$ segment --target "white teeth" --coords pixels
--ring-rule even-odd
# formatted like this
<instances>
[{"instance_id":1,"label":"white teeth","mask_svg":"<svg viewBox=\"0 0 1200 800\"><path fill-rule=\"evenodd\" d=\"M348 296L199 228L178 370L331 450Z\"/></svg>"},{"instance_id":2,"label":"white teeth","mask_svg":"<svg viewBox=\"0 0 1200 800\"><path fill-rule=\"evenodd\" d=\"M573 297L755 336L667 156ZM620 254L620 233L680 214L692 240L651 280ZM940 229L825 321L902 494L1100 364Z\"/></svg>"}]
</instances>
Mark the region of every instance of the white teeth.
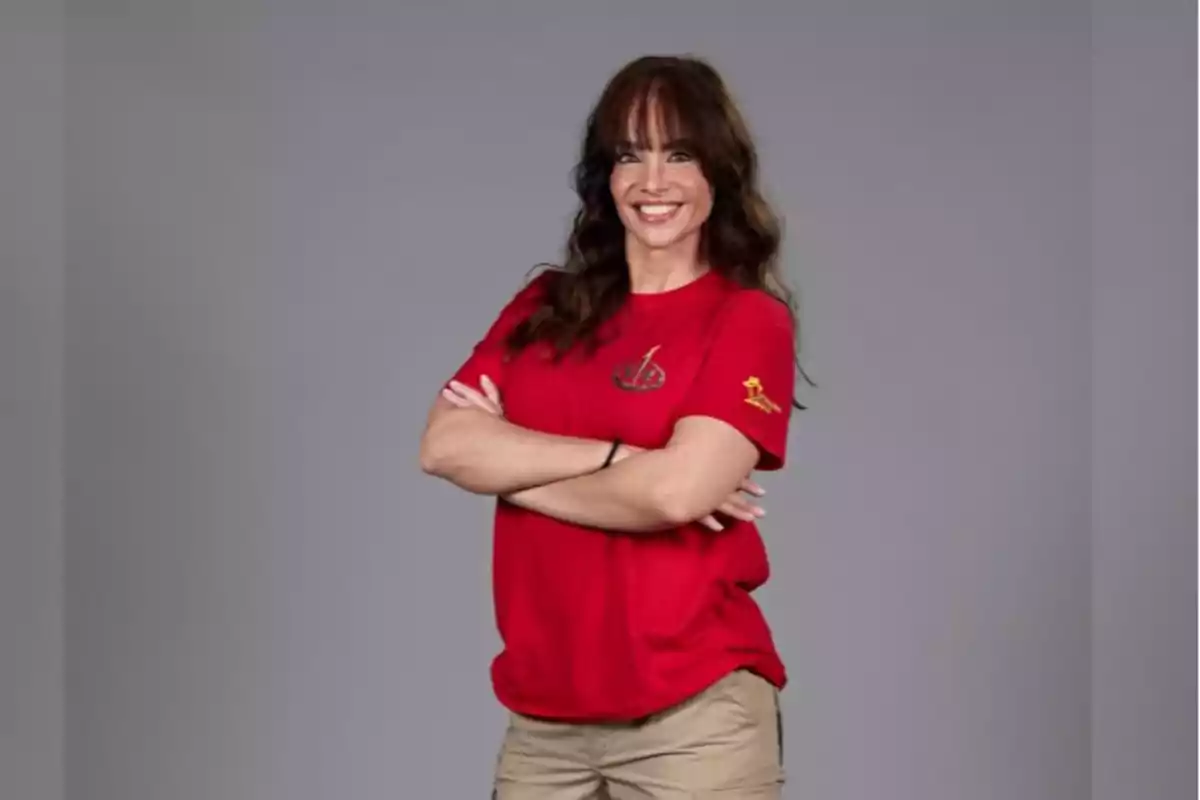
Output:
<instances>
[{"instance_id":1,"label":"white teeth","mask_svg":"<svg viewBox=\"0 0 1200 800\"><path fill-rule=\"evenodd\" d=\"M644 214L650 216L657 216L670 214L679 207L675 203L668 205L644 205L640 206L640 211Z\"/></svg>"}]
</instances>

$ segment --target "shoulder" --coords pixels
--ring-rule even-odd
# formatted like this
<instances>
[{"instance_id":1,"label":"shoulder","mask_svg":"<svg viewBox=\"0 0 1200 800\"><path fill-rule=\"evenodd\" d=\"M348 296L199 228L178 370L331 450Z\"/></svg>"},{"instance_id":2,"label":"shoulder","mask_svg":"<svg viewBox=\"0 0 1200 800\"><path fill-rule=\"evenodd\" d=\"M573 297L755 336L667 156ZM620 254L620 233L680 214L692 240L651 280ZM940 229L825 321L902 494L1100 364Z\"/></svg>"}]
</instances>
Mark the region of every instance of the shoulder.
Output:
<instances>
[{"instance_id":1,"label":"shoulder","mask_svg":"<svg viewBox=\"0 0 1200 800\"><path fill-rule=\"evenodd\" d=\"M790 307L777 297L762 289L737 287L732 289L723 304L722 313L725 324L738 328L749 328L759 331L774 330L791 335L794 323Z\"/></svg>"},{"instance_id":2,"label":"shoulder","mask_svg":"<svg viewBox=\"0 0 1200 800\"><path fill-rule=\"evenodd\" d=\"M551 289L564 273L560 270L547 268L532 276L527 276L524 283L511 299L510 304L519 306L526 310L533 310L544 302Z\"/></svg>"},{"instance_id":3,"label":"shoulder","mask_svg":"<svg viewBox=\"0 0 1200 800\"><path fill-rule=\"evenodd\" d=\"M527 277L521 292L537 296L541 296L565 274L561 269L550 267L541 268L536 274Z\"/></svg>"},{"instance_id":4,"label":"shoulder","mask_svg":"<svg viewBox=\"0 0 1200 800\"><path fill-rule=\"evenodd\" d=\"M543 304L551 288L561 275L561 271L554 269L544 269L531 277L527 277L523 285L511 296L502 313L506 316L527 316Z\"/></svg>"},{"instance_id":5,"label":"shoulder","mask_svg":"<svg viewBox=\"0 0 1200 800\"><path fill-rule=\"evenodd\" d=\"M549 289L560 273L555 270L545 270L532 277L527 277L524 283L510 295L493 321L486 336L486 340L497 341L506 337L521 324L527 320L544 305Z\"/></svg>"}]
</instances>

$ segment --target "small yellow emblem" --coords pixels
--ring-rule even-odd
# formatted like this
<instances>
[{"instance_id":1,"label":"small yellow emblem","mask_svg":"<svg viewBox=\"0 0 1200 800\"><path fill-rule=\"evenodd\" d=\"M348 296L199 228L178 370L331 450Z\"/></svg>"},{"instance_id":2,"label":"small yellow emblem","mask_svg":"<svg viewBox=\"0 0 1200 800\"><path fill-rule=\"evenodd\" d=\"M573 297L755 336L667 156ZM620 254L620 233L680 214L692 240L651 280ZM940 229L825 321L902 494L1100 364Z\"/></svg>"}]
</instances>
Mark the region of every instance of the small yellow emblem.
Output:
<instances>
[{"instance_id":1,"label":"small yellow emblem","mask_svg":"<svg viewBox=\"0 0 1200 800\"><path fill-rule=\"evenodd\" d=\"M766 413L773 413L778 412L782 409L765 394L760 379L753 375L743 382L743 386L747 387L747 395L745 402Z\"/></svg>"}]
</instances>

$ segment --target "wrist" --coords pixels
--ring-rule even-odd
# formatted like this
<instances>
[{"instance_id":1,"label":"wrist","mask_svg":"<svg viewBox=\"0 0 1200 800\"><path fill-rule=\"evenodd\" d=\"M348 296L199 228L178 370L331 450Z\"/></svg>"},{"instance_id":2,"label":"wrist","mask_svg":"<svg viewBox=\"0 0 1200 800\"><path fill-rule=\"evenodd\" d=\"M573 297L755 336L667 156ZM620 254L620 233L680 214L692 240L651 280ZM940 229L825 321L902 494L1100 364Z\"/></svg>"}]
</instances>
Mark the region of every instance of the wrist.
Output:
<instances>
[{"instance_id":1,"label":"wrist","mask_svg":"<svg viewBox=\"0 0 1200 800\"><path fill-rule=\"evenodd\" d=\"M601 466L601 470L606 469L613 464L621 447L621 443L619 439L614 439L608 446L605 457Z\"/></svg>"},{"instance_id":2,"label":"wrist","mask_svg":"<svg viewBox=\"0 0 1200 800\"><path fill-rule=\"evenodd\" d=\"M620 462L639 452L643 452L642 448L639 448L622 442L618 444L611 463L615 464Z\"/></svg>"}]
</instances>

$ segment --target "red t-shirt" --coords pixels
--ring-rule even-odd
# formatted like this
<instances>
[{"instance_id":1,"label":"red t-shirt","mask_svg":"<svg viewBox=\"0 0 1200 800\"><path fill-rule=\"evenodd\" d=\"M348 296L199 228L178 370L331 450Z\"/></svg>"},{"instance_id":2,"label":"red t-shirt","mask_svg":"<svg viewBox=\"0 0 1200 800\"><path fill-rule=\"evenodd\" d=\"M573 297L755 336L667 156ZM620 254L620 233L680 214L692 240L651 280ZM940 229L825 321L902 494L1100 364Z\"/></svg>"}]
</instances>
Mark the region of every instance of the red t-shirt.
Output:
<instances>
[{"instance_id":1,"label":"red t-shirt","mask_svg":"<svg viewBox=\"0 0 1200 800\"><path fill-rule=\"evenodd\" d=\"M731 521L718 533L696 524L650 534L607 532L572 525L498 501L495 517L493 569L495 613L504 648L492 664L492 679L497 698L508 708L524 715L584 722L630 720L657 713L694 695L733 670L748 667L781 688L787 679L766 621L750 594L769 577L768 558L755 524ZM507 361L504 337L537 307L552 273L543 273L513 298L454 378L477 388L484 373L499 386L508 420L520 426L553 434L622 441L647 449L663 447L678 420L691 414L718 418L740 430L760 447L759 470L779 469L784 463L794 377L793 327L786 305L762 291L741 289L713 270L681 288L661 293L632 295L606 330L605 343L594 355L571 354L557 364L547 358L549 347L535 346Z\"/></svg>"}]
</instances>

